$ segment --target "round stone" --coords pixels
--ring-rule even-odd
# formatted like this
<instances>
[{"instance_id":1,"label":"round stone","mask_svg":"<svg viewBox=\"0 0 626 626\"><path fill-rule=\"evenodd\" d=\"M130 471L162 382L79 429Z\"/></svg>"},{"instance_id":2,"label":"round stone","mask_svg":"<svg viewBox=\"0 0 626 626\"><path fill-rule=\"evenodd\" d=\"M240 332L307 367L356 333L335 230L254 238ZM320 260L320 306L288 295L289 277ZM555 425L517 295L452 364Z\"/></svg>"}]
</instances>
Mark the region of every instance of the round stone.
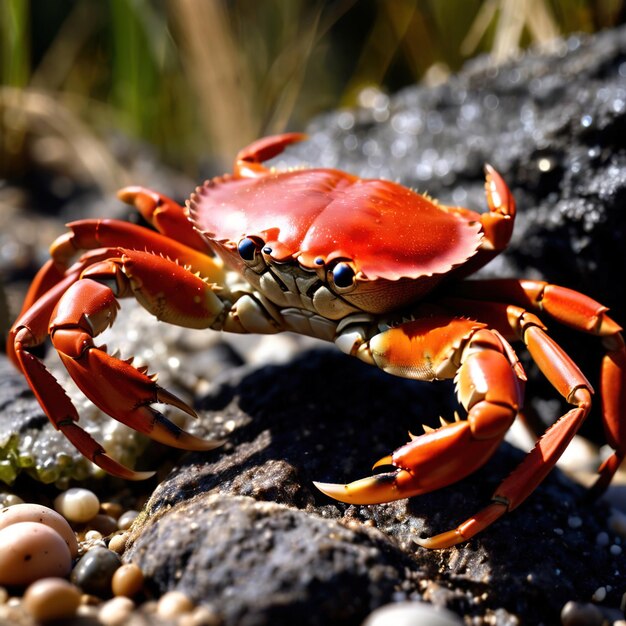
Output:
<instances>
[{"instance_id":1,"label":"round stone","mask_svg":"<svg viewBox=\"0 0 626 626\"><path fill-rule=\"evenodd\" d=\"M98 497L92 491L82 488L71 488L57 496L54 501L54 508L69 521L77 523L83 523L92 519L98 514L100 507L100 503Z\"/></svg>"},{"instance_id":2,"label":"round stone","mask_svg":"<svg viewBox=\"0 0 626 626\"><path fill-rule=\"evenodd\" d=\"M108 544L109 549L121 555L124 552L128 538L128 533L121 533L112 536Z\"/></svg>"},{"instance_id":3,"label":"round stone","mask_svg":"<svg viewBox=\"0 0 626 626\"><path fill-rule=\"evenodd\" d=\"M121 515L117 521L118 527L121 530L128 530L134 521L138 517L139 512L135 510L128 510Z\"/></svg>"},{"instance_id":4,"label":"round stone","mask_svg":"<svg viewBox=\"0 0 626 626\"><path fill-rule=\"evenodd\" d=\"M100 532L102 536L108 536L118 530L118 523L116 519L109 515L103 514L96 514L89 522L89 527L93 530Z\"/></svg>"},{"instance_id":5,"label":"round stone","mask_svg":"<svg viewBox=\"0 0 626 626\"><path fill-rule=\"evenodd\" d=\"M78 545L76 537L71 527L65 518L55 511L47 507L41 505L29 503L21 503L0 509L0 530L15 523L24 522L36 522L50 527L56 531L65 541L73 558L78 554Z\"/></svg>"},{"instance_id":6,"label":"round stone","mask_svg":"<svg viewBox=\"0 0 626 626\"><path fill-rule=\"evenodd\" d=\"M40 579L30 585L26 590L23 597L23 605L27 612L37 621L46 621L68 619L75 615L81 600L81 591L74 585L62 578L52 577Z\"/></svg>"},{"instance_id":7,"label":"round stone","mask_svg":"<svg viewBox=\"0 0 626 626\"><path fill-rule=\"evenodd\" d=\"M65 541L57 531L50 527L40 523L27 521L12 524L0 530L0 585L6 585L25 586L43 577L65 577L70 573L72 561L70 551Z\"/></svg>"},{"instance_id":8,"label":"round stone","mask_svg":"<svg viewBox=\"0 0 626 626\"><path fill-rule=\"evenodd\" d=\"M115 597L101 605L98 612L98 621L106 626L122 626L127 623L130 615L134 609L134 603L128 597Z\"/></svg>"},{"instance_id":9,"label":"round stone","mask_svg":"<svg viewBox=\"0 0 626 626\"><path fill-rule=\"evenodd\" d=\"M88 551L78 562L72 571L71 580L86 593L103 598L110 597L112 592L111 583L115 571L120 567L121 563L120 557L114 552L106 548L101 547L97 547Z\"/></svg>"},{"instance_id":10,"label":"round stone","mask_svg":"<svg viewBox=\"0 0 626 626\"><path fill-rule=\"evenodd\" d=\"M422 626L426 624L430 626L462 626L463 622L458 616L444 609L437 608L424 602L402 602L395 604L384 605L372 612L363 623L363 626Z\"/></svg>"},{"instance_id":11,"label":"round stone","mask_svg":"<svg viewBox=\"0 0 626 626\"><path fill-rule=\"evenodd\" d=\"M161 617L167 619L171 619L189 612L193 610L194 606L192 600L186 595L179 591L168 591L159 600L157 606L157 614Z\"/></svg>"},{"instance_id":12,"label":"round stone","mask_svg":"<svg viewBox=\"0 0 626 626\"><path fill-rule=\"evenodd\" d=\"M118 568L115 572L112 579L112 591L115 596L121 596L132 597L136 595L142 590L144 582L144 578L142 570L135 563L127 563Z\"/></svg>"}]
</instances>

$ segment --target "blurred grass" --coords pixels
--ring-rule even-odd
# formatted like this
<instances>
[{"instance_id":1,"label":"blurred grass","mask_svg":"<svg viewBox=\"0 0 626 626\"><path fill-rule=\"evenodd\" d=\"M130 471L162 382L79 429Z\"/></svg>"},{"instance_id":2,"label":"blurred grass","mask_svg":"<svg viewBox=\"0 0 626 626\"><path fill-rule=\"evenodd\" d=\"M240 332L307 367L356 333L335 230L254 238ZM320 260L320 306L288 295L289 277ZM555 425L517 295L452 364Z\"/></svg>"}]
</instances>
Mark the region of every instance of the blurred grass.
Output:
<instances>
[{"instance_id":1,"label":"blurred grass","mask_svg":"<svg viewBox=\"0 0 626 626\"><path fill-rule=\"evenodd\" d=\"M470 56L486 52L501 61L531 44L548 45L554 37L576 31L591 32L624 22L624 0L333 0L229 0L1 0L0 15L0 178L19 165L20 136L28 133L29 116L7 115L7 100L1 95L21 90L24 104L33 93L50 99L49 117L59 116L59 110L105 137L114 129L155 146L163 160L194 176L200 164L210 159L216 166L227 167L235 151L259 135L303 127L310 118L323 110L354 104L365 86L391 91L421 80L435 81L458 69Z\"/></svg>"}]
</instances>

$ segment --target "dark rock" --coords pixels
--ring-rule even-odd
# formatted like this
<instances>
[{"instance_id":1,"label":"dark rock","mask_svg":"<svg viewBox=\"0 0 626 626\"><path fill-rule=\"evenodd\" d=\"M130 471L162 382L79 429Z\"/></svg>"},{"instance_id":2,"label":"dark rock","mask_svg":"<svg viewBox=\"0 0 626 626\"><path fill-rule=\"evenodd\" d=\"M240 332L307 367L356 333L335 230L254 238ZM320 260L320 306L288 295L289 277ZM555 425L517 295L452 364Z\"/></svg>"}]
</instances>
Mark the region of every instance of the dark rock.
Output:
<instances>
[{"instance_id":1,"label":"dark rock","mask_svg":"<svg viewBox=\"0 0 626 626\"><path fill-rule=\"evenodd\" d=\"M557 619L563 605L572 598L590 598L598 587L608 584L614 587L605 602L616 607L624 590L614 572L626 568L626 555L612 555L608 545L598 547L595 536L604 531L614 536L607 523L609 513L606 505L587 506L583 501L583 489L556 470L528 501L471 541L448 550L430 551L418 547L413 538L448 530L487 504L498 483L522 460L523 453L505 444L481 471L459 483L420 497L374 506L349 506L331 501L316 490L311 481L345 481L371 474L371 463L405 441L408 428L418 433L421 421L433 423L433 416L450 411L451 387L443 384L425 385L392 377L332 350L308 351L285 366L234 369L202 402L203 421L233 421L235 430L224 447L208 454L192 454L157 488L134 528L135 545L124 555L154 576L158 591L175 588L194 593L198 601L216 604L216 575L247 582L252 588L228 598L228 615L258 614L251 595L256 592L257 576L248 574L250 558L230 549L224 551L229 564L213 556L223 520L215 511L232 499L244 495L280 503L303 512L292 516L293 524L315 524L332 517L351 528L374 527L386 538L387 548L373 557L372 563L387 565L390 552L399 564L403 553L408 560L395 583L393 599L422 599L465 615L485 620L494 615L522 616L530 623ZM292 609L291 619L306 620L313 600L305 583L299 591L307 600ZM219 506L188 510L186 502L202 507L211 494L222 494ZM185 516L201 528L190 546L189 526L180 522ZM278 581L272 595L267 589L266 603L281 603ZM273 544L287 544L278 526L274 529ZM173 565L156 567L170 559ZM262 551L271 549L261 540ZM569 522L578 516L580 525Z\"/></svg>"},{"instance_id":2,"label":"dark rock","mask_svg":"<svg viewBox=\"0 0 626 626\"><path fill-rule=\"evenodd\" d=\"M280 504L256 501L252 498L215 495L202 495L182 502L173 508L156 523L146 519L139 537L125 557L140 565L153 591L159 596L171 588L174 581L177 588L198 603L206 603L219 613L225 625L253 626L272 623L343 624L359 624L373 608L391 600L398 579L402 577L407 560L401 551L389 544L381 533L357 524L351 528Z\"/></svg>"}]
</instances>

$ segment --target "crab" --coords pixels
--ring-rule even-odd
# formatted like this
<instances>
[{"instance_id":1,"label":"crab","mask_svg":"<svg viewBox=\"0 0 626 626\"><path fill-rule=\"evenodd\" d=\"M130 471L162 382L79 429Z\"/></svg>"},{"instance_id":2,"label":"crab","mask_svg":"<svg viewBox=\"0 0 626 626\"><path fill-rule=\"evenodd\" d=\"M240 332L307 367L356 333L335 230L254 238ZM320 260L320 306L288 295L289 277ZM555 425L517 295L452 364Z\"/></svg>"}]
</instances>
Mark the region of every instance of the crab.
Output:
<instances>
[{"instance_id":1,"label":"crab","mask_svg":"<svg viewBox=\"0 0 626 626\"><path fill-rule=\"evenodd\" d=\"M526 458L497 488L489 505L450 531L417 541L426 548L445 548L468 539L523 502L551 470L589 413L593 389L583 373L550 336L538 314L600 338L605 350L601 372L602 415L607 438L614 451L602 464L592 493L599 494L607 487L626 453L626 350L619 325L607 316L607 308L577 291L540 281L512 279L466 280L507 246L515 219L515 202L505 182L492 166L485 166L487 213L445 205L393 182L361 178L335 169L269 170L263 163L306 136L298 132L259 139L238 153L232 173L208 181L194 191L184 208L166 196L138 186L120 190L120 199L135 206L154 229L110 219L85 219L68 224L69 230L51 245L51 258L34 278L20 315L9 333L8 353L27 380L48 418L84 455L107 472L128 479L144 479L152 473L135 471L114 460L78 423L78 412L35 350L49 336L65 367L83 393L107 414L162 443L188 450L211 450L223 442L195 437L169 421L151 405L164 402L194 416L194 409L156 383L155 377L96 346L93 339L115 321L119 298L134 297L155 317L170 324L242 333L296 332L335 343L341 351L396 376L425 381L454 379L464 416L418 435L373 466L390 466L390 470L347 484L314 483L326 495L346 503L373 504L414 496L444 487L472 473L489 459L522 408L526 376L510 342L521 341L552 385L572 408L541 436Z\"/></svg>"}]
</instances>

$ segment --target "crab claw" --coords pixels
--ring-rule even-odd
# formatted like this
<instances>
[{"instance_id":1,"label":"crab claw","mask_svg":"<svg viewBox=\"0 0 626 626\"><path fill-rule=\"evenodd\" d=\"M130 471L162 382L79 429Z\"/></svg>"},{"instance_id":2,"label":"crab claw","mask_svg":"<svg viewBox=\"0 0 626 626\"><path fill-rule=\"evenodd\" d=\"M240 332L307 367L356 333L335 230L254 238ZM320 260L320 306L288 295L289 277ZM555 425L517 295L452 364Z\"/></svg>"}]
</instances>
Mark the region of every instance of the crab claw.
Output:
<instances>
[{"instance_id":1,"label":"crab claw","mask_svg":"<svg viewBox=\"0 0 626 626\"><path fill-rule=\"evenodd\" d=\"M64 336L59 337L62 331L57 331L53 337L53 342L71 376L87 397L105 412L121 422L161 443L184 450L203 451L211 450L223 444L223 440L204 440L184 431L151 406L154 402L173 406L196 418L196 413L187 404L170 392L158 386L153 378L133 366L131 362L119 359L94 346L85 350L78 356L69 357L63 350L66 346L65 339L69 342L77 341L79 333L75 330L65 331ZM98 386L93 384L94 379L98 381Z\"/></svg>"},{"instance_id":2,"label":"crab claw","mask_svg":"<svg viewBox=\"0 0 626 626\"><path fill-rule=\"evenodd\" d=\"M399 469L393 472L383 473L357 480L349 484L341 484L314 482L315 486L326 495L336 500L352 504L376 504L404 498L415 494L412 485L414 477L408 470Z\"/></svg>"},{"instance_id":3,"label":"crab claw","mask_svg":"<svg viewBox=\"0 0 626 626\"><path fill-rule=\"evenodd\" d=\"M500 437L477 439L472 433L469 421L460 421L446 425L416 437L390 455L382 458L373 466L392 465L396 467L395 471L375 475L355 481L349 484L315 483L316 487L325 494L337 500L352 504L373 504L382 503L423 494L441 488L459 480L473 472L489 458L500 441Z\"/></svg>"}]
</instances>

